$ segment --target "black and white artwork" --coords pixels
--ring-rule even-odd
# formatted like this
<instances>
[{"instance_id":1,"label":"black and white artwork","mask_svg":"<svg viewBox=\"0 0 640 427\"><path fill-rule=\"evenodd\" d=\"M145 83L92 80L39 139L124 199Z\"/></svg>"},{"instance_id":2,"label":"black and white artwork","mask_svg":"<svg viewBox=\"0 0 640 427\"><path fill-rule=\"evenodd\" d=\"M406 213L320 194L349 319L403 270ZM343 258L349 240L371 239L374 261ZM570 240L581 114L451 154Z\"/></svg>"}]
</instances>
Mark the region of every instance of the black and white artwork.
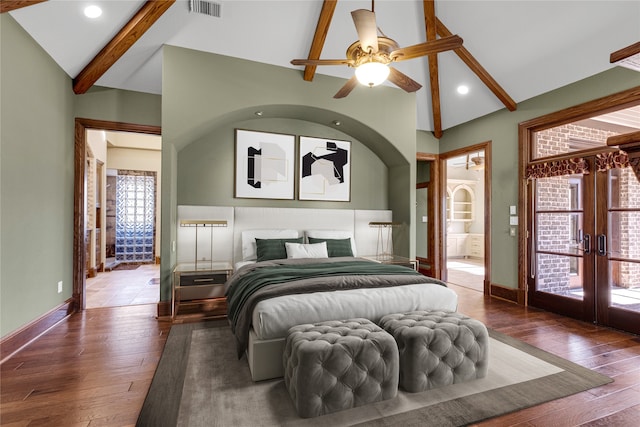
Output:
<instances>
[{"instance_id":1,"label":"black and white artwork","mask_svg":"<svg viewBox=\"0 0 640 427\"><path fill-rule=\"evenodd\" d=\"M350 153L350 141L334 140L301 136L299 154L299 200L346 201L350 201L350 172L351 168Z\"/></svg>"},{"instance_id":2,"label":"black and white artwork","mask_svg":"<svg viewBox=\"0 0 640 427\"><path fill-rule=\"evenodd\" d=\"M294 181L295 135L268 133L236 129L236 145L235 198L244 198L289 199L294 199Z\"/></svg>"}]
</instances>

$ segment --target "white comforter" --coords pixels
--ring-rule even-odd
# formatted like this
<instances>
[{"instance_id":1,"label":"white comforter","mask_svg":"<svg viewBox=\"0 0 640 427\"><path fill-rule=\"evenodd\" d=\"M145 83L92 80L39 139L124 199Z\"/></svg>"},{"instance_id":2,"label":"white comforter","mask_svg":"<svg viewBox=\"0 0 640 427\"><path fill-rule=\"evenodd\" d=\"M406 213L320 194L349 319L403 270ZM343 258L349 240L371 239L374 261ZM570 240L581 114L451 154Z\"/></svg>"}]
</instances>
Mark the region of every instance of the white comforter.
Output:
<instances>
[{"instance_id":1,"label":"white comforter","mask_svg":"<svg viewBox=\"0 0 640 427\"><path fill-rule=\"evenodd\" d=\"M363 317L376 322L383 316L387 314L423 310L434 310L457 311L458 297L451 289L435 284L424 283L387 288L346 290L338 292L322 292L282 296L262 301L257 304L253 312L252 322L257 338L263 340L285 337L289 328L299 324L331 320Z\"/></svg>"}]
</instances>

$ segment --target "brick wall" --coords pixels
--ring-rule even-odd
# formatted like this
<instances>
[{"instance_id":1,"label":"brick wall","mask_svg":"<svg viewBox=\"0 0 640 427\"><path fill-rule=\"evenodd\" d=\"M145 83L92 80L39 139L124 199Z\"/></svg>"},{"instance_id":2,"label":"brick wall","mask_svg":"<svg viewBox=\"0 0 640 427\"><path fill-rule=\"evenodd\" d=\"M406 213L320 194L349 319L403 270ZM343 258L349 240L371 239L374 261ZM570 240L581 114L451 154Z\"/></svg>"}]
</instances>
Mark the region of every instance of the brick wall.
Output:
<instances>
[{"instance_id":1,"label":"brick wall","mask_svg":"<svg viewBox=\"0 0 640 427\"><path fill-rule=\"evenodd\" d=\"M536 142L534 152L536 158L568 153L582 148L572 148L572 146L581 142L590 143L597 145L606 146L606 139L610 136L617 135L617 133L613 132L590 128L573 124L568 124L541 131L536 133Z\"/></svg>"},{"instance_id":2,"label":"brick wall","mask_svg":"<svg viewBox=\"0 0 640 427\"><path fill-rule=\"evenodd\" d=\"M560 294L566 294L570 287L570 261L569 257L544 254L539 254L537 261L537 289L546 292ZM569 250L567 243L570 239L570 215L562 213L537 214L538 224L537 222L538 249L553 252L565 252ZM570 186L568 177L554 177L537 180L537 204L538 210L564 210L569 209L570 199Z\"/></svg>"},{"instance_id":3,"label":"brick wall","mask_svg":"<svg viewBox=\"0 0 640 427\"><path fill-rule=\"evenodd\" d=\"M539 254L537 260L537 289L544 292L565 295L570 291L570 257L545 254ZM568 252L567 243L570 239L570 214L539 214L537 223L538 249L547 251ZM537 195L536 205L538 210L565 210L570 209L570 189L569 176L540 179L536 181ZM562 154L570 152L570 139L576 137L571 128L576 125L565 125L536 133L535 157L544 157Z\"/></svg>"}]
</instances>

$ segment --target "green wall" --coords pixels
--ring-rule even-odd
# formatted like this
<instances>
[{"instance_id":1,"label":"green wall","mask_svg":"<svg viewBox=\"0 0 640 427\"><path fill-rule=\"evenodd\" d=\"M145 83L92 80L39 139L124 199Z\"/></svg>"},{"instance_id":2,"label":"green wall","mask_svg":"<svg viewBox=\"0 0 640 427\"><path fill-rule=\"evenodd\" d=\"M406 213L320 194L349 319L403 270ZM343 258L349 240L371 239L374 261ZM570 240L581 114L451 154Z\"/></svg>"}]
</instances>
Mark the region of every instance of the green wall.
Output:
<instances>
[{"instance_id":1,"label":"green wall","mask_svg":"<svg viewBox=\"0 0 640 427\"><path fill-rule=\"evenodd\" d=\"M159 126L161 122L161 96L96 87L83 95L73 95L71 79L21 27L10 15L0 14L0 163L0 336L4 337L59 306L72 296L74 139L74 118L78 117ZM63 292L57 293L57 281L63 281Z\"/></svg>"},{"instance_id":2,"label":"green wall","mask_svg":"<svg viewBox=\"0 0 640 427\"><path fill-rule=\"evenodd\" d=\"M161 249L160 284L160 299L163 301L171 301L171 272L176 262L176 254L172 242L176 242L177 231L175 225L177 221L177 197L178 193L177 188L177 168L178 155L175 146L167 142L163 138L162 145L162 172L161 181L163 192L161 202L161 234L162 238Z\"/></svg>"},{"instance_id":3,"label":"green wall","mask_svg":"<svg viewBox=\"0 0 640 427\"><path fill-rule=\"evenodd\" d=\"M440 143L438 139L434 136L432 132L417 130L416 133L416 144L417 152L420 152L434 154L438 154L440 151Z\"/></svg>"},{"instance_id":4,"label":"green wall","mask_svg":"<svg viewBox=\"0 0 640 427\"><path fill-rule=\"evenodd\" d=\"M439 154L463 147L488 141L492 143L492 186L491 190L492 208L491 228L492 226L491 269L493 283L512 288L517 288L518 250L516 237L509 237L509 206L518 204L518 178L517 174L518 154L518 123L557 111L640 85L640 73L619 67L615 67L607 71L520 103L516 111L510 112L505 109L446 130L440 140Z\"/></svg>"},{"instance_id":5,"label":"green wall","mask_svg":"<svg viewBox=\"0 0 640 427\"><path fill-rule=\"evenodd\" d=\"M1 208L0 281L0 334L4 336L52 309L71 297L72 289L73 194L74 152L73 94L70 79L56 64L7 13L0 16L0 59L1 63L0 90L2 94L0 108ZM63 293L57 293L57 281L63 281Z\"/></svg>"},{"instance_id":6,"label":"green wall","mask_svg":"<svg viewBox=\"0 0 640 427\"><path fill-rule=\"evenodd\" d=\"M333 128L306 121L290 119L267 119L249 120L219 127L181 150L178 155L178 205L255 206L258 202L260 206L287 207L328 208L345 209L387 209L388 178L387 167L374 153L360 142ZM323 202L288 200L274 200L234 199L234 173L235 157L234 128L273 132L280 132L284 129L291 134L351 141L351 178L351 202Z\"/></svg>"},{"instance_id":7,"label":"green wall","mask_svg":"<svg viewBox=\"0 0 640 427\"><path fill-rule=\"evenodd\" d=\"M378 87L375 91L359 86L346 98L337 100L332 97L346 80L316 74L313 82L305 82L300 71L165 45L163 53L163 142L174 148L178 164L176 174L166 178L177 184L177 204L218 204L244 206L305 206L371 209L391 209L395 219L407 224L406 230L397 243L401 253L409 254L415 247L413 228L414 209L410 209L415 198L415 178L416 126L415 95L390 87ZM354 141L355 153L367 161L364 167L354 165L351 203L333 203L233 199L233 128L243 128L301 135L332 137ZM170 246L172 241L165 236L175 236L175 221L171 221L170 231L163 228L163 246ZM165 264L163 256L162 277L168 276L172 264ZM370 168L382 164L382 176ZM335 119L342 123L339 130L331 124ZM262 119L256 119L255 111L264 111ZM163 296L168 292L163 283ZM222 158L215 160L214 153ZM218 165L221 169L209 170Z\"/></svg>"},{"instance_id":8,"label":"green wall","mask_svg":"<svg viewBox=\"0 0 640 427\"><path fill-rule=\"evenodd\" d=\"M74 103L74 117L127 123L141 125L161 126L161 95L156 95L94 86L84 94L75 96Z\"/></svg>"},{"instance_id":9,"label":"green wall","mask_svg":"<svg viewBox=\"0 0 640 427\"><path fill-rule=\"evenodd\" d=\"M374 165L381 158L388 180L375 175L367 177L388 189L355 201L358 207L386 205L394 211L394 217L410 225L399 234L406 252L416 247L413 235L416 166L414 159L416 151L440 153L481 142L492 140L493 165L492 270L494 284L517 287L517 241L508 236L508 206L517 202L517 126L519 122L640 85L640 74L620 67L519 104L517 112L500 111L445 131L439 142L429 132L415 131L415 96L390 87L358 88L347 98L335 101L332 96L345 80L319 75L310 83L302 80L300 70L292 70L173 47L165 47L163 69L163 96L94 87L85 95L73 95L70 79L7 13L0 15L0 236L0 333L3 337L51 310L71 297L73 228L73 147L75 117L163 126L162 223L162 300L169 300L170 268L176 261L170 245L175 239L176 205L197 200L230 200L231 176L222 193L210 198L178 188L194 178L182 170L200 144L218 143L219 136L228 144L230 132L235 126L270 131L282 120L291 130L357 141L362 154ZM258 121L253 114L258 108L269 112L268 120ZM339 131L331 127L333 119L344 122ZM63 281L63 293L57 294L57 281ZM205 179L218 180L219 176L206 172Z\"/></svg>"},{"instance_id":10,"label":"green wall","mask_svg":"<svg viewBox=\"0 0 640 427\"><path fill-rule=\"evenodd\" d=\"M374 90L359 86L346 98L335 100L332 95L346 82L342 79L317 74L312 83L302 80L302 71L165 45L163 53L163 136L180 150L220 124L255 119L253 112L263 109L265 118L292 118L328 125L335 119L342 121L342 132L356 137L378 154L382 152L389 155L390 164L402 164L414 159L416 145L415 122L415 94L408 94L398 89L385 86L378 87Z\"/></svg>"}]
</instances>

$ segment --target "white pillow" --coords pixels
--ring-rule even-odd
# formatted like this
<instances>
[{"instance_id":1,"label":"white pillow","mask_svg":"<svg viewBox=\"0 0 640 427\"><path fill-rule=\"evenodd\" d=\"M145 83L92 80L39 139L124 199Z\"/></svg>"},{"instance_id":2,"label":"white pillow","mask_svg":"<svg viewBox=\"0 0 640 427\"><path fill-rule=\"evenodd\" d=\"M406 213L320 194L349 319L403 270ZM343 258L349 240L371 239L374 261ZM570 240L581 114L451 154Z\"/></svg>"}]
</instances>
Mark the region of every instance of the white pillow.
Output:
<instances>
[{"instance_id":1,"label":"white pillow","mask_svg":"<svg viewBox=\"0 0 640 427\"><path fill-rule=\"evenodd\" d=\"M307 241L311 236L311 238L332 239L344 239L351 238L351 245L353 256L356 257L357 255L355 241L352 231L346 230L306 230L305 234Z\"/></svg>"},{"instance_id":2,"label":"white pillow","mask_svg":"<svg viewBox=\"0 0 640 427\"><path fill-rule=\"evenodd\" d=\"M285 246L288 259L305 258L328 258L328 254L326 242L317 243L313 244L303 244L297 243L285 242Z\"/></svg>"},{"instance_id":3,"label":"white pillow","mask_svg":"<svg viewBox=\"0 0 640 427\"><path fill-rule=\"evenodd\" d=\"M298 230L288 229L277 230L273 229L267 229L263 230L250 230L242 231L241 237L242 239L242 261L256 260L257 258L255 238L263 239L275 239L296 238L300 237Z\"/></svg>"}]
</instances>

